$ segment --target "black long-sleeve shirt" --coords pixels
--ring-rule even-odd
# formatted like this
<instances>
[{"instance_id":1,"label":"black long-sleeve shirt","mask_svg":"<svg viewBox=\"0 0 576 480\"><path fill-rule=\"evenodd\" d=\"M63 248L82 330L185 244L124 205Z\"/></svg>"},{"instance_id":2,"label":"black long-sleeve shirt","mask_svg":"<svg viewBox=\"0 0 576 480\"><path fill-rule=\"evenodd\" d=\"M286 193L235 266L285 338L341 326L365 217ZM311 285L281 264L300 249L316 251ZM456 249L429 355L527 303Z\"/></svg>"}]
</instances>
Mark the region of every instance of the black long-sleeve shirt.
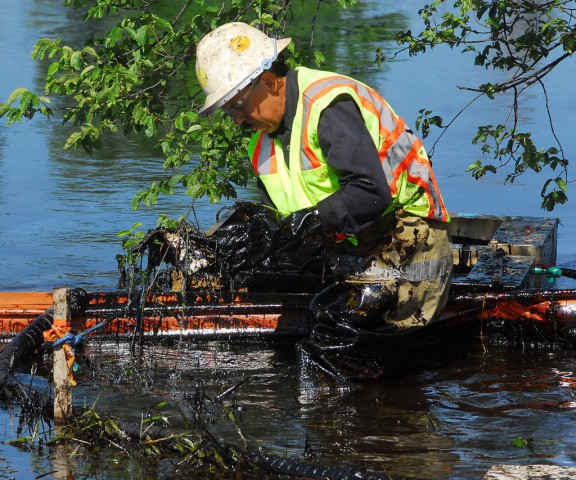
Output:
<instances>
[{"instance_id":1,"label":"black long-sleeve shirt","mask_svg":"<svg viewBox=\"0 0 576 480\"><path fill-rule=\"evenodd\" d=\"M339 181L341 189L319 202L317 206L325 232L334 233L358 234L362 229L380 217L390 203L391 195L380 161L377 150L354 100L349 95L340 95L322 113L318 127L318 139L328 165L339 173ZM289 164L289 148L293 122L299 94L296 71L290 70L287 76L285 113L282 126L270 136L280 139L282 145L285 159ZM268 205L274 206L261 181L258 185L262 202Z\"/></svg>"}]
</instances>

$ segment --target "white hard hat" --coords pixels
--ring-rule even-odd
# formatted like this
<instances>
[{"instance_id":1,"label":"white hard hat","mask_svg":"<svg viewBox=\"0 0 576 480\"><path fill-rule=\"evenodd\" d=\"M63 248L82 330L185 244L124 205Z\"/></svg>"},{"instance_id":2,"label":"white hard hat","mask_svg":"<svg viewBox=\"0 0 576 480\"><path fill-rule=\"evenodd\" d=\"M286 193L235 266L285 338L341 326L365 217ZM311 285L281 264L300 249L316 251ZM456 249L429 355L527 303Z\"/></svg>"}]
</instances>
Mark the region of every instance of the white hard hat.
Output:
<instances>
[{"instance_id":1,"label":"white hard hat","mask_svg":"<svg viewBox=\"0 0 576 480\"><path fill-rule=\"evenodd\" d=\"M271 38L261 31L245 23L235 22L220 26L202 38L197 46L196 55L196 75L206 95L205 104L199 113L207 115L227 102L264 71L269 69L279 53L291 42L291 38L277 39Z\"/></svg>"}]
</instances>

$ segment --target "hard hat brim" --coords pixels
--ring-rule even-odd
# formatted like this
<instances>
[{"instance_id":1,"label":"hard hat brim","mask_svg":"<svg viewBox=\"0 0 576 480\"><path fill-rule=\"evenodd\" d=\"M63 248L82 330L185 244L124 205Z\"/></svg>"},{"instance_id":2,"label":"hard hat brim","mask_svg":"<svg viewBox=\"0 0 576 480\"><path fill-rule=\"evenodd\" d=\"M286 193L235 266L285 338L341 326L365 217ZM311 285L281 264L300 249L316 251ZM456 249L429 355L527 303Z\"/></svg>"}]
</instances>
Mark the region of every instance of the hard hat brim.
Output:
<instances>
[{"instance_id":1,"label":"hard hat brim","mask_svg":"<svg viewBox=\"0 0 576 480\"><path fill-rule=\"evenodd\" d=\"M199 114L203 116L207 116L220 107L225 104L235 96L250 83L266 70L259 66L258 68L234 87L232 89L228 89L217 91L207 96L203 107L199 110ZM285 49L290 43L292 41L291 37L276 40L276 48L278 54Z\"/></svg>"}]
</instances>

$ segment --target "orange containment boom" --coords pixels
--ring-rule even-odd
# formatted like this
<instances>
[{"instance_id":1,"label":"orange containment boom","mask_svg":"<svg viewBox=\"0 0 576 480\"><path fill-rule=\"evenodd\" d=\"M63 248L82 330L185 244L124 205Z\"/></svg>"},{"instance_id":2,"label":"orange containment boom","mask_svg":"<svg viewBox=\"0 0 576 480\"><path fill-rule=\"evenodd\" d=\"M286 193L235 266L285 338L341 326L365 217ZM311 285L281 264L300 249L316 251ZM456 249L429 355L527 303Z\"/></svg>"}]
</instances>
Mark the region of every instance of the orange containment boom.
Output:
<instances>
[{"instance_id":1,"label":"orange containment boom","mask_svg":"<svg viewBox=\"0 0 576 480\"><path fill-rule=\"evenodd\" d=\"M66 324L56 325L69 331L84 331L107 319L106 325L98 330L98 334L119 335L142 331L146 334L154 334L162 336L210 336L243 334L301 336L308 333L308 306L311 296L306 294L207 293L203 292L185 295L174 293L149 294L142 303L137 295L130 296L124 292L97 292L88 294L89 302L82 312ZM12 336L22 330L36 318L52 306L52 294L37 292L0 292L0 336Z\"/></svg>"},{"instance_id":2,"label":"orange containment boom","mask_svg":"<svg viewBox=\"0 0 576 480\"><path fill-rule=\"evenodd\" d=\"M7 334L18 333L31 323L35 319L53 305L52 292L0 292L0 334Z\"/></svg>"},{"instance_id":3,"label":"orange containment boom","mask_svg":"<svg viewBox=\"0 0 576 480\"><path fill-rule=\"evenodd\" d=\"M228 292L213 293L199 292L183 295L176 293L148 294L142 304L138 295L129 296L126 292L98 292L87 294L88 302L84 309L69 322L57 326L73 332L82 332L104 321L105 325L93 333L97 335L125 335L140 331L146 335L196 337L208 337L223 336L232 341L236 336L243 337L247 335L288 337L293 336L303 337L309 333L310 325L308 306L312 296L308 294L280 293ZM576 290L554 290L528 289L509 292L476 293L452 295L440 319L435 323L439 326L448 327L465 323L518 325L523 324L538 325L541 330L552 334L561 333L576 337ZM52 306L52 294L47 292L0 292L0 337L12 336L22 330L36 318Z\"/></svg>"},{"instance_id":4,"label":"orange containment boom","mask_svg":"<svg viewBox=\"0 0 576 480\"><path fill-rule=\"evenodd\" d=\"M529 289L506 292L496 292L451 296L438 325L451 327L465 324L478 326L477 333L490 343L509 344L507 345L572 348L576 346L576 289L555 290Z\"/></svg>"},{"instance_id":5,"label":"orange containment boom","mask_svg":"<svg viewBox=\"0 0 576 480\"><path fill-rule=\"evenodd\" d=\"M466 316L483 320L518 321L532 321L543 324L549 323L551 327L562 325L569 328L576 328L576 289L570 289L558 290L528 289L505 292L494 292L454 295L450 299L443 313L443 318L448 319L454 316Z\"/></svg>"}]
</instances>

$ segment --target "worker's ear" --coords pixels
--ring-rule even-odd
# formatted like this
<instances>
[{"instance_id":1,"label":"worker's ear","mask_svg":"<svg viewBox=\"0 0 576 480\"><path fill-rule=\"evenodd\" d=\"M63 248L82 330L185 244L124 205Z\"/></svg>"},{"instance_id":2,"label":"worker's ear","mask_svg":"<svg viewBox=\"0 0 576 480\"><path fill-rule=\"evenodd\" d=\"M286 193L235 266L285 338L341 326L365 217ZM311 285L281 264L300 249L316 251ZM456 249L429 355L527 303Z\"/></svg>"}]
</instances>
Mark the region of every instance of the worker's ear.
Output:
<instances>
[{"instance_id":1,"label":"worker's ear","mask_svg":"<svg viewBox=\"0 0 576 480\"><path fill-rule=\"evenodd\" d=\"M281 79L271 72L267 71L262 73L260 78L260 82L262 82L270 92L276 92L281 86L279 80Z\"/></svg>"}]
</instances>

